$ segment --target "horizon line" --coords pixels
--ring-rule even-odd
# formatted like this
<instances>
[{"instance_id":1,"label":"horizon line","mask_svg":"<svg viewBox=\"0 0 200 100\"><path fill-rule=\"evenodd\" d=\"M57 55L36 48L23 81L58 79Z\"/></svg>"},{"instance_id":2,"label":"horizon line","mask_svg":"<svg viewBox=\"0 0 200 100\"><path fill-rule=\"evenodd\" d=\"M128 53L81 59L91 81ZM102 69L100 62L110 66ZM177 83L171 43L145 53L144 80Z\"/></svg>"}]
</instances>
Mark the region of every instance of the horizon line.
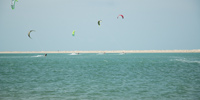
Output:
<instances>
[{"instance_id":1,"label":"horizon line","mask_svg":"<svg viewBox=\"0 0 200 100\"><path fill-rule=\"evenodd\" d=\"M0 51L0 53L200 53L200 49L195 49L191 50L80 50L64 51L58 51L60 50L56 51Z\"/></svg>"}]
</instances>

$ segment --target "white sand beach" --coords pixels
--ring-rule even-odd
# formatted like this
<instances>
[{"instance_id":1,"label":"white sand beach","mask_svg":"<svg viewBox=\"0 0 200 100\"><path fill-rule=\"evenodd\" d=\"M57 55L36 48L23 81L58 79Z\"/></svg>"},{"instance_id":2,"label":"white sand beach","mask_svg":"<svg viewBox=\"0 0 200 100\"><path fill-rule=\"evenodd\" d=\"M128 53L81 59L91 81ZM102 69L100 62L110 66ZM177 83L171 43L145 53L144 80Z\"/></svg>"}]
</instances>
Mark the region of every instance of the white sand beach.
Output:
<instances>
[{"instance_id":1,"label":"white sand beach","mask_svg":"<svg viewBox=\"0 0 200 100\"><path fill-rule=\"evenodd\" d=\"M0 51L0 53L200 53L200 49L195 49L193 50L117 50L109 51L110 50L106 51L108 50L102 51Z\"/></svg>"}]
</instances>

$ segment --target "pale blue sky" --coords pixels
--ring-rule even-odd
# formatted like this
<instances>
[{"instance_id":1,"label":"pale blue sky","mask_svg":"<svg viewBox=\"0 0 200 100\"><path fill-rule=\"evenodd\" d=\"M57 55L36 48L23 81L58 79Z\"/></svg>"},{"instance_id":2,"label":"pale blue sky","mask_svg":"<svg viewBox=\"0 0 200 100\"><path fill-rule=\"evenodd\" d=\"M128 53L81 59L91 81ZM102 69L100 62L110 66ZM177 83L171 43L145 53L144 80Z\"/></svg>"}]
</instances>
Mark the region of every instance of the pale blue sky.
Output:
<instances>
[{"instance_id":1,"label":"pale blue sky","mask_svg":"<svg viewBox=\"0 0 200 100\"><path fill-rule=\"evenodd\" d=\"M0 0L0 51L55 51L60 50L60 51L83 50L159 50L190 49L200 49L200 0L20 0L17 2L14 10L11 9L11 0ZM32 29L37 31L31 33L32 39L28 38L27 33ZM117 19L118 14L123 14L125 18L123 19ZM96 25L98 20L102 20L101 26ZM72 36L72 30L76 30L75 37Z\"/></svg>"}]
</instances>

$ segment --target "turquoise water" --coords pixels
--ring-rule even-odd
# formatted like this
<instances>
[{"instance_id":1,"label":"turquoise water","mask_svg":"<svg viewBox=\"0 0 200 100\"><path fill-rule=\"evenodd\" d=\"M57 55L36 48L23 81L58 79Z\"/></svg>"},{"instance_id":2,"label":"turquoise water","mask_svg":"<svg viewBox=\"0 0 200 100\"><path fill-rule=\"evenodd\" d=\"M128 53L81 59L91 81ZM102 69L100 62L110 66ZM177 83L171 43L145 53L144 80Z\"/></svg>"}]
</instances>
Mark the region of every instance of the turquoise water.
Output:
<instances>
[{"instance_id":1,"label":"turquoise water","mask_svg":"<svg viewBox=\"0 0 200 100\"><path fill-rule=\"evenodd\" d=\"M81 54L77 55L63 54L50 54L46 57L40 54L0 54L0 100L200 100L200 53L155 53L157 54L150 53L132 54Z\"/></svg>"}]
</instances>

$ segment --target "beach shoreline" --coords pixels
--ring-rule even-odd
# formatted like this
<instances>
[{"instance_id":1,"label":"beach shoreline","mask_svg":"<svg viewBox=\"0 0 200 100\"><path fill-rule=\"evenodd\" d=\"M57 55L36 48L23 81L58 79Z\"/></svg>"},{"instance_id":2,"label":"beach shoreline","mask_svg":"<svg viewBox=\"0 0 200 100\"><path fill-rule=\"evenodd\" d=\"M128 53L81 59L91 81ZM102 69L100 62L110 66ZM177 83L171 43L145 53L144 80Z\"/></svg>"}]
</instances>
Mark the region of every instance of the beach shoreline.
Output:
<instances>
[{"instance_id":1,"label":"beach shoreline","mask_svg":"<svg viewBox=\"0 0 200 100\"><path fill-rule=\"evenodd\" d=\"M22 53L200 53L200 49L195 49L193 50L114 50L110 51L112 50L98 51L0 51L0 54L13 54L17 53L15 54Z\"/></svg>"}]
</instances>

